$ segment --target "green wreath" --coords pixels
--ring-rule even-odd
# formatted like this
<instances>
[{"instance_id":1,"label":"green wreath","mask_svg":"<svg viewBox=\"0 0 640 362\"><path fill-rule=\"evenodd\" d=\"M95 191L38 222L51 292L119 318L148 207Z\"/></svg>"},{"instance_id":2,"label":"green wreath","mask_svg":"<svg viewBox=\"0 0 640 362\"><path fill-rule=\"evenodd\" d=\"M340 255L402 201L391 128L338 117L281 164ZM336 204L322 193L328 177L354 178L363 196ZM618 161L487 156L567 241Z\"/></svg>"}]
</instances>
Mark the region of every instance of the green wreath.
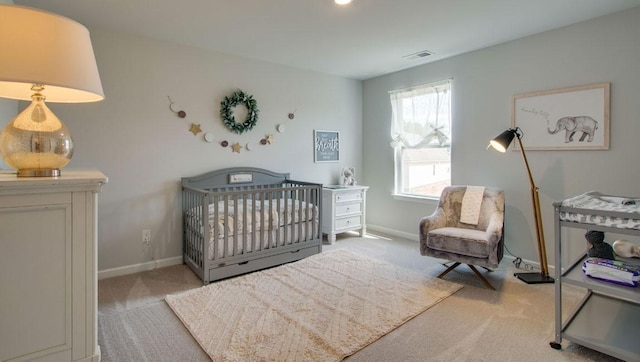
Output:
<instances>
[{"instance_id":1,"label":"green wreath","mask_svg":"<svg viewBox=\"0 0 640 362\"><path fill-rule=\"evenodd\" d=\"M247 94L240 90L238 90L229 97L226 97L221 103L220 115L226 128L235 133L240 134L250 131L257 124L259 110L257 108L257 102L251 95ZM233 114L233 108L241 104L242 104L247 108L248 112L247 116L244 122L240 123L237 123Z\"/></svg>"}]
</instances>

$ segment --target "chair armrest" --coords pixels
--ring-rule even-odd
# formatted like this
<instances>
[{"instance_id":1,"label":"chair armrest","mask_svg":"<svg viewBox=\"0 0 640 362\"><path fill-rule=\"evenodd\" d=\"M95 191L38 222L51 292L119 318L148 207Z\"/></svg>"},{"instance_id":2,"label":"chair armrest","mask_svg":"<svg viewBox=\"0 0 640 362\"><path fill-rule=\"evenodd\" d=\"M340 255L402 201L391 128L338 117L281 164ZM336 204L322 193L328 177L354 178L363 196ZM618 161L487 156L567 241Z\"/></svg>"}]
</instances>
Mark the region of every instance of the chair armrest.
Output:
<instances>
[{"instance_id":1,"label":"chair armrest","mask_svg":"<svg viewBox=\"0 0 640 362\"><path fill-rule=\"evenodd\" d=\"M429 231L446 226L446 215L444 211L441 207L438 207L433 213L432 215L421 218L419 223L419 227L420 239L425 239Z\"/></svg>"},{"instance_id":2,"label":"chair armrest","mask_svg":"<svg viewBox=\"0 0 640 362\"><path fill-rule=\"evenodd\" d=\"M504 228L504 217L501 213L496 213L491 216L489 223L486 230L486 238L492 243L498 243L502 239L503 235L502 235Z\"/></svg>"}]
</instances>

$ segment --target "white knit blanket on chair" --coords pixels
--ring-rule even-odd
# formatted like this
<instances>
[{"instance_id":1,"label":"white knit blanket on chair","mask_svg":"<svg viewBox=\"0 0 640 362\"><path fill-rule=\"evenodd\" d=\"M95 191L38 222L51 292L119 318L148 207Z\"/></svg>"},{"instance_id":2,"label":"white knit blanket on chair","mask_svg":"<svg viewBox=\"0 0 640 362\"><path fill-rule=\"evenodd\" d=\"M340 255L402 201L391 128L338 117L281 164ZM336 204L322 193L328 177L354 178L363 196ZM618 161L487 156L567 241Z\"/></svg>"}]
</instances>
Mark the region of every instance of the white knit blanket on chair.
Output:
<instances>
[{"instance_id":1,"label":"white knit blanket on chair","mask_svg":"<svg viewBox=\"0 0 640 362\"><path fill-rule=\"evenodd\" d=\"M462 202L460 222L467 224L476 225L478 224L481 206L483 198L485 187L477 186L467 186Z\"/></svg>"}]
</instances>

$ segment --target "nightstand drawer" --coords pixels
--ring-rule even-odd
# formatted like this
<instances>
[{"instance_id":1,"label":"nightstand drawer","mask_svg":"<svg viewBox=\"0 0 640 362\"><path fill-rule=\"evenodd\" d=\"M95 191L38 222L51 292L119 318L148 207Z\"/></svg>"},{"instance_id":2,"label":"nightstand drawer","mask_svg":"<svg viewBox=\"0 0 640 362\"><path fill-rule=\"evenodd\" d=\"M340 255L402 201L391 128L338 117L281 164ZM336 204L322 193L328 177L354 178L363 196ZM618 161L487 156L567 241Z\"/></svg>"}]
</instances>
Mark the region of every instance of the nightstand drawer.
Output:
<instances>
[{"instance_id":1,"label":"nightstand drawer","mask_svg":"<svg viewBox=\"0 0 640 362\"><path fill-rule=\"evenodd\" d=\"M336 217L337 216L353 214L358 214L362 212L362 204L358 202L354 203L336 205L335 210Z\"/></svg>"},{"instance_id":2,"label":"nightstand drawer","mask_svg":"<svg viewBox=\"0 0 640 362\"><path fill-rule=\"evenodd\" d=\"M350 217L336 220L336 230L344 229L349 228L360 228L362 224L361 215L357 215L357 216Z\"/></svg>"},{"instance_id":3,"label":"nightstand drawer","mask_svg":"<svg viewBox=\"0 0 640 362\"><path fill-rule=\"evenodd\" d=\"M358 192L341 193L335 195L335 199L336 203L348 202L355 201L359 201L363 199L362 192L358 191Z\"/></svg>"}]
</instances>

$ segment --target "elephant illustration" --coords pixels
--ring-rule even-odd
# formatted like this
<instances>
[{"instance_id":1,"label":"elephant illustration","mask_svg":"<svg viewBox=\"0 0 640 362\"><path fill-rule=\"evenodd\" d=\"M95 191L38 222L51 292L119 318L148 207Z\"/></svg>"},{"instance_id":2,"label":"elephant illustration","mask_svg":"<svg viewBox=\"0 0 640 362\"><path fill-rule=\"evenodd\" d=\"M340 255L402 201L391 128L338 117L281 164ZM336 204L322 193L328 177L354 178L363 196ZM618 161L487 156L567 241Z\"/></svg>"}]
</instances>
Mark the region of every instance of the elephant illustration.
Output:
<instances>
[{"instance_id":1,"label":"elephant illustration","mask_svg":"<svg viewBox=\"0 0 640 362\"><path fill-rule=\"evenodd\" d=\"M548 134L555 134L562 130L566 130L565 137L565 143L573 142L573 136L578 132L582 132L582 134L578 141L583 142L587 136L588 137L587 142L592 142L595 132L598 127L598 122L592 118L587 116L577 116L573 117L564 117L557 120L555 129L548 128Z\"/></svg>"}]
</instances>

